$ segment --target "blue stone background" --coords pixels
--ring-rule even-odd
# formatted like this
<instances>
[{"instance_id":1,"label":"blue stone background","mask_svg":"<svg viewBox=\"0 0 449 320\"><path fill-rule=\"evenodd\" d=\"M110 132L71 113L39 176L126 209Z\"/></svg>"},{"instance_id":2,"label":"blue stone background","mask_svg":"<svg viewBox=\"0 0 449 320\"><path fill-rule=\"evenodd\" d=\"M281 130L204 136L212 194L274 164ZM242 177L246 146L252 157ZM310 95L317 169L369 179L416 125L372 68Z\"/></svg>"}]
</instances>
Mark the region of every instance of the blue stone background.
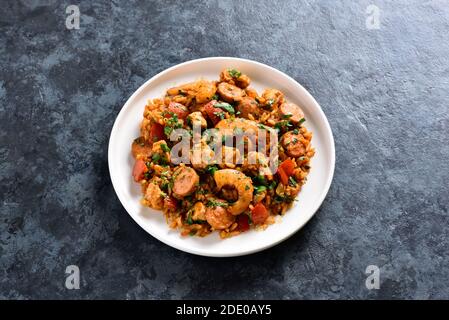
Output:
<instances>
[{"instance_id":1,"label":"blue stone background","mask_svg":"<svg viewBox=\"0 0 449 320\"><path fill-rule=\"evenodd\" d=\"M263 1L60 1L2 0L0 7L0 298L15 299L81 298L146 299L165 298L308 299L449 298L449 182L449 0ZM107 143L114 120L125 101L143 82L164 69L184 61L207 56L236 56L263 62L289 74L309 90L321 105L328 118L335 137L337 162L334 180L328 196L317 214L300 232L276 247L250 256L222 259L195 256L172 249L145 233L127 214L116 197L110 181L107 162ZM65 288L65 267L73 263L81 269L81 289L72 291ZM67 30L65 9L70 3L79 5L81 13L80 30ZM380 266L380 290L368 290L365 286L367 265ZM366 29L366 9L371 3L380 7L380 30Z\"/></svg>"}]
</instances>

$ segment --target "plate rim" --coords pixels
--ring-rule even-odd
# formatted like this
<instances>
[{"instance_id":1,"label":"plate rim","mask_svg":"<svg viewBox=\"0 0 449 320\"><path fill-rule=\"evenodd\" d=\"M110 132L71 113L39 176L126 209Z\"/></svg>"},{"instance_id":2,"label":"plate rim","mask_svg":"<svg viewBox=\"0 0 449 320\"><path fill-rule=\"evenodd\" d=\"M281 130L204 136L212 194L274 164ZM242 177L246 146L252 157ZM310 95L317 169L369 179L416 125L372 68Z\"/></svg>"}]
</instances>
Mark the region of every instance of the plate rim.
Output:
<instances>
[{"instance_id":1,"label":"plate rim","mask_svg":"<svg viewBox=\"0 0 449 320\"><path fill-rule=\"evenodd\" d=\"M300 230L314 217L324 201L328 193L333 180L335 169L335 143L332 131L329 122L320 105L305 87L293 78L282 71L263 63L249 59L243 58L224 56L214 56L190 60L174 65L158 73L146 81L129 97L121 108L114 121L109 138L108 147L108 170L114 191L124 209L137 225L154 238L171 247L184 252L201 256L214 257L232 257L248 255L268 249L286 240L295 234ZM172 71L183 66L194 63L200 63L205 61L222 60L222 59L233 60L256 65L262 67L267 68L271 71L279 74L298 85L303 89L305 94L316 106L324 121L324 126L330 138L330 173L322 190L321 196L312 209L313 213L304 222L293 231L277 240L265 245L252 249L244 251L232 253L211 253L199 251L188 247L184 247L156 235L147 228L141 225L129 210L125 201L123 201L117 189L118 182L116 181L112 172L111 164L112 154L112 143L118 131L118 124L123 116L128 106L131 102L137 96L152 82Z\"/></svg>"}]
</instances>

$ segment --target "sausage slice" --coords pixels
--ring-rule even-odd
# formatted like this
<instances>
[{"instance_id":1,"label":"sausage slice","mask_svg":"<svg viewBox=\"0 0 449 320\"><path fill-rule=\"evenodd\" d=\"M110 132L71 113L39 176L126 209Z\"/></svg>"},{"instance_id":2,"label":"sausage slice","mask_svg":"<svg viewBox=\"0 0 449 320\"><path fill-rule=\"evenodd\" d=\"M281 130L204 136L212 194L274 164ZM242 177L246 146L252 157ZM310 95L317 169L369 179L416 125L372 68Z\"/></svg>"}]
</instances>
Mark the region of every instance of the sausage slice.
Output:
<instances>
[{"instance_id":1,"label":"sausage slice","mask_svg":"<svg viewBox=\"0 0 449 320\"><path fill-rule=\"evenodd\" d=\"M250 97L243 97L236 107L239 112L241 117L247 118L250 113L254 118L258 118L260 114L260 110L258 104L255 99L254 99Z\"/></svg>"},{"instance_id":2,"label":"sausage slice","mask_svg":"<svg viewBox=\"0 0 449 320\"><path fill-rule=\"evenodd\" d=\"M169 112L171 112L174 114L176 114L179 119L184 119L188 116L189 112L187 108L183 105L179 103L175 102L170 102L169 106L168 107ZM167 116L170 117L172 116Z\"/></svg>"},{"instance_id":3,"label":"sausage slice","mask_svg":"<svg viewBox=\"0 0 449 320\"><path fill-rule=\"evenodd\" d=\"M286 102L281 105L279 111L280 109L281 116L284 118L288 118L292 123L296 124L300 122L304 117L304 114L301 108L295 104L290 102Z\"/></svg>"},{"instance_id":4,"label":"sausage slice","mask_svg":"<svg viewBox=\"0 0 449 320\"><path fill-rule=\"evenodd\" d=\"M215 206L217 207L208 207L205 214L207 222L216 230L225 229L229 227L235 221L235 217L231 214L224 208L219 206Z\"/></svg>"},{"instance_id":5,"label":"sausage slice","mask_svg":"<svg viewBox=\"0 0 449 320\"><path fill-rule=\"evenodd\" d=\"M152 152L152 147L145 141L143 137L139 137L133 141L131 151L132 149L132 154L135 159L141 159L141 158L145 159L151 156Z\"/></svg>"},{"instance_id":6,"label":"sausage slice","mask_svg":"<svg viewBox=\"0 0 449 320\"><path fill-rule=\"evenodd\" d=\"M194 192L199 182L199 176L193 168L184 166L177 169L174 173L174 179L173 192L176 198L182 198L191 194Z\"/></svg>"},{"instance_id":7,"label":"sausage slice","mask_svg":"<svg viewBox=\"0 0 449 320\"><path fill-rule=\"evenodd\" d=\"M235 101L240 101L245 94L243 90L238 87L231 84L225 82L221 82L218 86L218 92L221 98L225 101L229 103L231 103Z\"/></svg>"},{"instance_id":8,"label":"sausage slice","mask_svg":"<svg viewBox=\"0 0 449 320\"><path fill-rule=\"evenodd\" d=\"M301 142L304 138L300 133L296 134L294 132L290 131L283 135L281 139L281 143L286 152L288 156L293 157L298 157L303 156L306 152L306 148L302 142Z\"/></svg>"}]
</instances>

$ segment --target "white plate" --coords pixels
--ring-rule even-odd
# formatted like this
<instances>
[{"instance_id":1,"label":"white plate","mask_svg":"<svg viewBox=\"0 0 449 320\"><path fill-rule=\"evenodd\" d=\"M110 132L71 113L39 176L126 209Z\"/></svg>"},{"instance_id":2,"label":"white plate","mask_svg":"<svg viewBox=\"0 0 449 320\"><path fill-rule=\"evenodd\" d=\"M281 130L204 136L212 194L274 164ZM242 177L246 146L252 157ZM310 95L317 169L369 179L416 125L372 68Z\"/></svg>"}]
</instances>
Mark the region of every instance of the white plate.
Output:
<instances>
[{"instance_id":1,"label":"white plate","mask_svg":"<svg viewBox=\"0 0 449 320\"><path fill-rule=\"evenodd\" d=\"M204 256L224 257L244 255L260 251L279 243L295 233L312 217L323 201L329 189L333 176L335 160L334 142L331 130L323 111L313 97L299 84L289 76L267 65L244 59L224 57L215 57L189 61L170 68L158 74L146 82L130 97L121 110L114 124L109 141L108 159L111 178L116 193L122 204L134 220L147 232L164 243L183 251ZM129 149L134 138L139 137L139 126L142 119L144 107L148 99L162 96L167 88L201 78L217 80L220 72L225 67L232 67L240 70L251 78L251 86L259 91L271 87L281 90L289 100L300 105L304 111L306 120L305 126L313 132L312 145L316 148L316 153L311 162L312 167L307 182L303 187L294 205L280 220L263 231L251 231L224 240L220 239L217 232L203 238L197 237L182 237L178 231L169 228L161 212L140 205L141 191L139 185L132 180L132 170L134 162Z\"/></svg>"}]
</instances>

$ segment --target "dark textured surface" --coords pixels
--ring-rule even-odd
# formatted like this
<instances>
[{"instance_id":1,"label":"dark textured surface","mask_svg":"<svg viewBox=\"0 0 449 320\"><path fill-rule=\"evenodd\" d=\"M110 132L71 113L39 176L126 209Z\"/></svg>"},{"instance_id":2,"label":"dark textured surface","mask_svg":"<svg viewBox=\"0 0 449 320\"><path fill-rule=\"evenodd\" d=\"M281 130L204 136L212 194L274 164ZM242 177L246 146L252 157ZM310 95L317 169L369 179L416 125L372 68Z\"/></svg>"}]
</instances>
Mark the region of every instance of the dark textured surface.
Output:
<instances>
[{"instance_id":1,"label":"dark textured surface","mask_svg":"<svg viewBox=\"0 0 449 320\"><path fill-rule=\"evenodd\" d=\"M449 298L449 186L449 0L356 1L282 1L282 5L272 5L270 1L136 1L73 2L14 0L0 2L0 196L1 204L0 237L0 298L385 298ZM337 159L334 181L327 198L315 218L301 231L285 242L264 252L240 258L218 259L193 256L168 247L145 233L127 214L114 194L107 168L107 143L114 119L126 99L147 79L168 67L187 60L208 56L235 56L257 60L286 72L310 90L325 111L335 135ZM370 263L381 267L381 289L369 291L365 286L365 269ZM79 265L81 272L81 290L65 289L65 267L71 264ZM66 30L65 24L67 4L80 4L81 25L79 30ZM380 30L367 30L365 9L370 3L380 7Z\"/></svg>"}]
</instances>

